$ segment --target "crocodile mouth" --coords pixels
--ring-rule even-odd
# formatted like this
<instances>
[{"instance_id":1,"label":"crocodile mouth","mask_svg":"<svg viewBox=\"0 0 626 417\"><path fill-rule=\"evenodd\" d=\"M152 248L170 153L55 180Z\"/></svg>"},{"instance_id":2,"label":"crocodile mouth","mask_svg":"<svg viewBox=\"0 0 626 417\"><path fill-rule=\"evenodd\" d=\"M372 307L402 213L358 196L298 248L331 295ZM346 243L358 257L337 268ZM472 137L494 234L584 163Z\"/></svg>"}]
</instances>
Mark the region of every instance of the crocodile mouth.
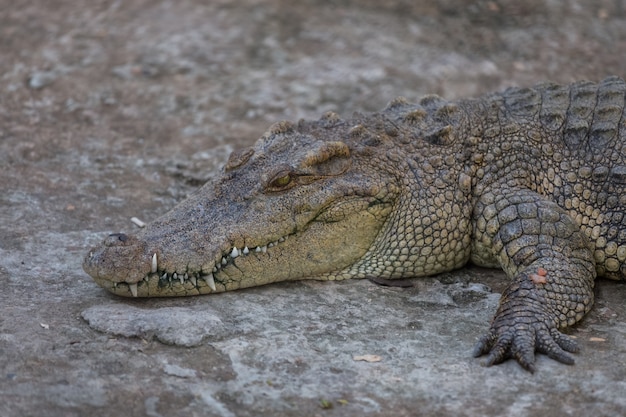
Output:
<instances>
[{"instance_id":1,"label":"crocodile mouth","mask_svg":"<svg viewBox=\"0 0 626 417\"><path fill-rule=\"evenodd\" d=\"M237 248L235 245L215 259L214 266L204 267L199 270L194 271L189 268L185 271L178 271L170 272L159 268L159 257L157 251L151 256L151 270L143 279L135 283L121 282L109 282L110 290L119 295L130 294L133 298L145 293L154 296L159 294L152 294L151 284L157 283L158 291L164 295L175 295L185 293L207 294L211 292L226 291L226 283L225 270L230 267L235 267L235 259L246 259L255 254L265 254L273 248L286 241L290 236L286 236L262 246Z\"/></svg>"}]
</instances>

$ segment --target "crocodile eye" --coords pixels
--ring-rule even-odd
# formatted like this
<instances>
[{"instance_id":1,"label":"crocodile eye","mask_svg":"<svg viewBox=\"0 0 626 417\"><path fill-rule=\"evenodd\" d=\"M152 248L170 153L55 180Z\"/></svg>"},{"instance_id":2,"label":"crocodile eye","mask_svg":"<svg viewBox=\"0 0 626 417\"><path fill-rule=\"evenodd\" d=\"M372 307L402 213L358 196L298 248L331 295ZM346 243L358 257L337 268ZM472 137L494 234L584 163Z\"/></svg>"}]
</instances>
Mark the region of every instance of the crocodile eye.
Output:
<instances>
[{"instance_id":1,"label":"crocodile eye","mask_svg":"<svg viewBox=\"0 0 626 417\"><path fill-rule=\"evenodd\" d=\"M291 183L292 179L292 176L288 173L280 176L271 181L270 186L274 188L283 188L287 186Z\"/></svg>"}]
</instances>

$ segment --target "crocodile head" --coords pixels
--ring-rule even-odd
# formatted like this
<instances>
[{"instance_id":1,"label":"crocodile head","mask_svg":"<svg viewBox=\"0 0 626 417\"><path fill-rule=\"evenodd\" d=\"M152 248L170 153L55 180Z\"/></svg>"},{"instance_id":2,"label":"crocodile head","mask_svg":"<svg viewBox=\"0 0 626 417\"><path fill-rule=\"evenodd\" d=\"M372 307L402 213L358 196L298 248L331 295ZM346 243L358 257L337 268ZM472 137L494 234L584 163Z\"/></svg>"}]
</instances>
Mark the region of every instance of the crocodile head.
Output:
<instances>
[{"instance_id":1,"label":"crocodile head","mask_svg":"<svg viewBox=\"0 0 626 417\"><path fill-rule=\"evenodd\" d=\"M252 148L235 151L230 157L219 178L206 184L187 199L134 235L118 233L108 236L101 245L90 250L84 260L83 268L102 287L120 296L176 296L218 292L282 281L310 278L334 280L365 276L360 267L388 218L401 189L391 161L377 159L388 141L383 128L371 134L357 122L344 122L331 113L318 122L301 122L297 126L287 122L276 123Z\"/></svg>"}]
</instances>

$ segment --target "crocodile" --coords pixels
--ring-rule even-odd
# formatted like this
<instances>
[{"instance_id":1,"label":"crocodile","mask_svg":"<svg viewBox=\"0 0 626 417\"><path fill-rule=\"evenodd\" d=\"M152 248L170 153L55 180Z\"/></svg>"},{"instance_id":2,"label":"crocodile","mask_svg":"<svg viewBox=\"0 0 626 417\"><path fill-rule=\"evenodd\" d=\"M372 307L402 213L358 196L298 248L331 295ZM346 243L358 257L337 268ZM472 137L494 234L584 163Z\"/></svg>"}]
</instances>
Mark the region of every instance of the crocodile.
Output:
<instances>
[{"instance_id":1,"label":"crocodile","mask_svg":"<svg viewBox=\"0 0 626 417\"><path fill-rule=\"evenodd\" d=\"M625 81L615 76L596 83L586 81L565 85L545 83L529 88L512 88L478 98L447 101L436 95L426 95L415 104L402 97L392 100L382 111L344 119L330 111L316 121L275 122L252 147L233 151L220 174L167 213L133 235L113 233L85 256L83 268L100 286L122 297L186 296L221 292L282 281L306 279L333 280L375 277L388 280L429 276L463 267L467 263L503 269L510 279L489 328L473 349L475 357L486 355L482 363L486 366L513 359L533 373L536 352L570 365L579 345L565 332L591 309L596 276L619 280L626 279L626 154Z\"/></svg>"}]
</instances>

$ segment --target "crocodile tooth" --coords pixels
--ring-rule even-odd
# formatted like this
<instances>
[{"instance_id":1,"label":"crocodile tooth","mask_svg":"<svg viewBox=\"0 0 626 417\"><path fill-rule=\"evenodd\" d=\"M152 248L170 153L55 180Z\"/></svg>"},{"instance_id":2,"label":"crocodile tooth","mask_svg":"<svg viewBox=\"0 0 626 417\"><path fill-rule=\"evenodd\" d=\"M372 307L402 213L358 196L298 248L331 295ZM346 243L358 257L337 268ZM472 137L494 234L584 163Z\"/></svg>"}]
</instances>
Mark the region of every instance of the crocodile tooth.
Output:
<instances>
[{"instance_id":1,"label":"crocodile tooth","mask_svg":"<svg viewBox=\"0 0 626 417\"><path fill-rule=\"evenodd\" d=\"M280 238L279 238L278 242L283 242L286 240L284 239L286 238L282 237Z\"/></svg>"},{"instance_id":2,"label":"crocodile tooth","mask_svg":"<svg viewBox=\"0 0 626 417\"><path fill-rule=\"evenodd\" d=\"M209 275L204 275L203 278L206 282L209 287L210 287L212 291L216 291L216 288L213 274L207 274Z\"/></svg>"},{"instance_id":3,"label":"crocodile tooth","mask_svg":"<svg viewBox=\"0 0 626 417\"><path fill-rule=\"evenodd\" d=\"M270 248L274 246L275 245L274 242L272 242L268 244L267 247L268 248Z\"/></svg>"},{"instance_id":4,"label":"crocodile tooth","mask_svg":"<svg viewBox=\"0 0 626 417\"><path fill-rule=\"evenodd\" d=\"M262 248L258 246L255 248L255 252L261 252L262 250Z\"/></svg>"},{"instance_id":5,"label":"crocodile tooth","mask_svg":"<svg viewBox=\"0 0 626 417\"><path fill-rule=\"evenodd\" d=\"M230 257L234 259L235 258L239 256L239 252L237 248L238 247L233 247L233 248L230 254Z\"/></svg>"},{"instance_id":6,"label":"crocodile tooth","mask_svg":"<svg viewBox=\"0 0 626 417\"><path fill-rule=\"evenodd\" d=\"M227 257L223 257L221 263L222 265L226 265L228 262L229 261L225 258Z\"/></svg>"},{"instance_id":7,"label":"crocodile tooth","mask_svg":"<svg viewBox=\"0 0 626 417\"><path fill-rule=\"evenodd\" d=\"M266 253L267 251L268 246L265 246L261 247L261 252Z\"/></svg>"},{"instance_id":8,"label":"crocodile tooth","mask_svg":"<svg viewBox=\"0 0 626 417\"><path fill-rule=\"evenodd\" d=\"M132 283L134 284L128 284L130 291L133 297L137 297L138 296L137 287L138 287L137 283Z\"/></svg>"},{"instance_id":9,"label":"crocodile tooth","mask_svg":"<svg viewBox=\"0 0 626 417\"><path fill-rule=\"evenodd\" d=\"M149 282L149 276L147 275L142 279L146 282Z\"/></svg>"},{"instance_id":10,"label":"crocodile tooth","mask_svg":"<svg viewBox=\"0 0 626 417\"><path fill-rule=\"evenodd\" d=\"M188 280L189 278L189 277L188 273L185 273L184 276L184 280Z\"/></svg>"},{"instance_id":11,"label":"crocodile tooth","mask_svg":"<svg viewBox=\"0 0 626 417\"><path fill-rule=\"evenodd\" d=\"M217 266L214 266L212 270L213 273L217 272L218 269Z\"/></svg>"},{"instance_id":12,"label":"crocodile tooth","mask_svg":"<svg viewBox=\"0 0 626 417\"><path fill-rule=\"evenodd\" d=\"M175 281L176 280L178 279L178 275L177 273L173 273L172 277Z\"/></svg>"},{"instance_id":13,"label":"crocodile tooth","mask_svg":"<svg viewBox=\"0 0 626 417\"><path fill-rule=\"evenodd\" d=\"M166 274L165 272L161 277L161 279L166 279L168 276L167 272Z\"/></svg>"},{"instance_id":14,"label":"crocodile tooth","mask_svg":"<svg viewBox=\"0 0 626 417\"><path fill-rule=\"evenodd\" d=\"M247 246L243 249L242 253L245 255L249 254L250 251L249 250Z\"/></svg>"},{"instance_id":15,"label":"crocodile tooth","mask_svg":"<svg viewBox=\"0 0 626 417\"><path fill-rule=\"evenodd\" d=\"M192 276L189 277L190 280L194 287L197 287L197 281L196 277L192 275Z\"/></svg>"},{"instance_id":16,"label":"crocodile tooth","mask_svg":"<svg viewBox=\"0 0 626 417\"><path fill-rule=\"evenodd\" d=\"M178 274L178 278L179 280L181 285L185 284L184 283L184 278L182 274L180 274L179 276Z\"/></svg>"},{"instance_id":17,"label":"crocodile tooth","mask_svg":"<svg viewBox=\"0 0 626 417\"><path fill-rule=\"evenodd\" d=\"M151 271L152 273L156 273L157 271L157 255L155 252L153 256L152 255L151 266Z\"/></svg>"}]
</instances>

